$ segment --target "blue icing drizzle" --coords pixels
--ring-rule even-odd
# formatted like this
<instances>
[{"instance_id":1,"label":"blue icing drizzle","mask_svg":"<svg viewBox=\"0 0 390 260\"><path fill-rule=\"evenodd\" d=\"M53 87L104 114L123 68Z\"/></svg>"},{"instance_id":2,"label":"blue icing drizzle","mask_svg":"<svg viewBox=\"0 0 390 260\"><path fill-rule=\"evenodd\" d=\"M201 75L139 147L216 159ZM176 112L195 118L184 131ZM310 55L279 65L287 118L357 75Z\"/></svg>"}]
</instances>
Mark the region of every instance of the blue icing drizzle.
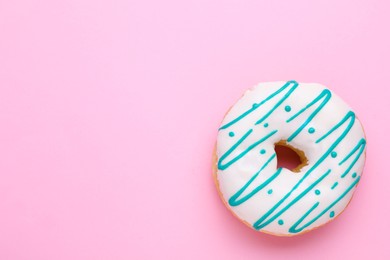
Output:
<instances>
[{"instance_id":1,"label":"blue icing drizzle","mask_svg":"<svg viewBox=\"0 0 390 260\"><path fill-rule=\"evenodd\" d=\"M362 138L355 147L339 164L340 165L344 164L350 157L358 151L357 155L355 157L347 169L341 176L343 178L347 175L358 160L363 152L366 145L366 140Z\"/></svg>"},{"instance_id":2,"label":"blue icing drizzle","mask_svg":"<svg viewBox=\"0 0 390 260\"><path fill-rule=\"evenodd\" d=\"M280 93L286 89L290 88L286 94L281 98L273 108L260 119L256 122L256 124L260 124L262 122L285 100L286 100L297 87L298 83L294 81L288 81L279 89L275 92L270 95L258 104L254 104L250 109L246 111L242 114L228 123L220 127L220 130L225 129L236 123L254 111L265 103L272 99Z\"/></svg>"},{"instance_id":3,"label":"blue icing drizzle","mask_svg":"<svg viewBox=\"0 0 390 260\"><path fill-rule=\"evenodd\" d=\"M270 162L276 158L276 154L273 154L265 163L252 177L241 189L230 198L228 202L230 206L237 206L243 203L249 199L254 195L265 187L277 177L280 173L282 169L283 168L279 168L273 175L255 188L242 198L239 198L246 190L250 185L259 175L267 166Z\"/></svg>"},{"instance_id":4,"label":"blue icing drizzle","mask_svg":"<svg viewBox=\"0 0 390 260\"><path fill-rule=\"evenodd\" d=\"M292 121L293 120L312 106L314 105L321 100L323 100L322 101L319 106L315 109L301 126L286 140L290 142L307 126L318 113L327 103L331 97L331 92L326 89L321 92L319 96L318 96L311 102L305 107L303 108L294 115L291 117L286 121L287 123Z\"/></svg>"},{"instance_id":5,"label":"blue icing drizzle","mask_svg":"<svg viewBox=\"0 0 390 260\"><path fill-rule=\"evenodd\" d=\"M348 194L350 190L356 186L360 179L360 177L359 177L335 200L326 208L301 227L297 228L298 225L302 223L305 219L319 204L319 202L315 203L312 208L303 215L297 222L293 224L289 230L289 232L293 233L297 233L301 231L313 223L318 219L341 200L344 196ZM330 216L334 216L334 212L333 214L330 214Z\"/></svg>"},{"instance_id":6,"label":"blue icing drizzle","mask_svg":"<svg viewBox=\"0 0 390 260\"><path fill-rule=\"evenodd\" d=\"M326 177L328 176L331 171L329 170L326 172L318 179L311 185L306 189L299 195L294 199L289 204L279 211L272 217L268 220L269 221L264 222L268 216L270 216L280 205L284 200L288 198L291 194L299 185L303 180L302 178L296 185L295 185L293 189L289 192L277 203L265 214L257 221L254 223L253 227L258 230L266 226L271 223L282 214L303 197L319 183Z\"/></svg>"},{"instance_id":7,"label":"blue icing drizzle","mask_svg":"<svg viewBox=\"0 0 390 260\"><path fill-rule=\"evenodd\" d=\"M223 170L230 166L230 165L234 163L245 155L250 151L263 142L273 135L278 131L276 130L275 130L271 132L270 133L251 145L246 149L238 155L226 163L224 165L222 162L240 145L253 131L253 129L250 129L247 133L243 134L245 135L239 139L226 153L222 155L218 162L218 169Z\"/></svg>"}]
</instances>

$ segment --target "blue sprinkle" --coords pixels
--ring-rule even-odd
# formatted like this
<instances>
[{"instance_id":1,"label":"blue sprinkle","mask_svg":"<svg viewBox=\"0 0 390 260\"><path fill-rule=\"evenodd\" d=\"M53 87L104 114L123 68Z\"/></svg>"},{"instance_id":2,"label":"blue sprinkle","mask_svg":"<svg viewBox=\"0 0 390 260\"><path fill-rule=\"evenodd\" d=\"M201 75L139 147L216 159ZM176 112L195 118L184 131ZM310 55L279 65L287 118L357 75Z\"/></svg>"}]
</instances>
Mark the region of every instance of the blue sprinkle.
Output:
<instances>
[{"instance_id":1,"label":"blue sprinkle","mask_svg":"<svg viewBox=\"0 0 390 260\"><path fill-rule=\"evenodd\" d=\"M266 153L265 149L262 149L260 152L260 154L265 154Z\"/></svg>"},{"instance_id":2,"label":"blue sprinkle","mask_svg":"<svg viewBox=\"0 0 390 260\"><path fill-rule=\"evenodd\" d=\"M278 223L279 225L283 225L284 223L284 221L283 220L279 220Z\"/></svg>"},{"instance_id":3,"label":"blue sprinkle","mask_svg":"<svg viewBox=\"0 0 390 260\"><path fill-rule=\"evenodd\" d=\"M270 188L267 193L270 194L274 193L273 192L272 188L271 190Z\"/></svg>"},{"instance_id":4,"label":"blue sprinkle","mask_svg":"<svg viewBox=\"0 0 390 260\"><path fill-rule=\"evenodd\" d=\"M331 151L331 157L333 158L337 157L337 152L333 151L332 153Z\"/></svg>"},{"instance_id":5,"label":"blue sprinkle","mask_svg":"<svg viewBox=\"0 0 390 260\"><path fill-rule=\"evenodd\" d=\"M267 123L265 123L264 126L266 128L270 125Z\"/></svg>"},{"instance_id":6,"label":"blue sprinkle","mask_svg":"<svg viewBox=\"0 0 390 260\"><path fill-rule=\"evenodd\" d=\"M332 210L329 215L331 219L332 218L333 218L335 214L334 210L333 212Z\"/></svg>"},{"instance_id":7,"label":"blue sprinkle","mask_svg":"<svg viewBox=\"0 0 390 260\"><path fill-rule=\"evenodd\" d=\"M315 129L312 127L311 126L308 130L309 133L311 134L315 132Z\"/></svg>"},{"instance_id":8,"label":"blue sprinkle","mask_svg":"<svg viewBox=\"0 0 390 260\"><path fill-rule=\"evenodd\" d=\"M286 107L285 105L285 110L286 112L290 112L291 111L291 107L287 105Z\"/></svg>"},{"instance_id":9,"label":"blue sprinkle","mask_svg":"<svg viewBox=\"0 0 390 260\"><path fill-rule=\"evenodd\" d=\"M352 175L352 178L356 178L357 174L355 171Z\"/></svg>"},{"instance_id":10,"label":"blue sprinkle","mask_svg":"<svg viewBox=\"0 0 390 260\"><path fill-rule=\"evenodd\" d=\"M320 190L316 189L315 192L316 195L320 195L321 191L320 193Z\"/></svg>"}]
</instances>

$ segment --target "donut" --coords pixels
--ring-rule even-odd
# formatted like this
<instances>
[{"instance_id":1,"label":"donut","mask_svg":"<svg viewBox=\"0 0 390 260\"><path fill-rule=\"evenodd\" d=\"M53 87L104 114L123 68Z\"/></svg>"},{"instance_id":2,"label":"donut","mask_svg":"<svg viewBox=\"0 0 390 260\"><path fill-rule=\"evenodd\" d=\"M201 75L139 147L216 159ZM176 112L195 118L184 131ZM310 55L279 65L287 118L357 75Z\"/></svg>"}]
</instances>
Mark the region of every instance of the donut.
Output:
<instances>
[{"instance_id":1,"label":"donut","mask_svg":"<svg viewBox=\"0 0 390 260\"><path fill-rule=\"evenodd\" d=\"M218 131L216 146L214 154L213 175L219 194L227 208L239 219L254 230L278 236L294 236L317 228L333 220L346 208L361 177L366 157L366 140L362 125L350 107L339 97L326 87L316 83L299 83L295 81L261 83L245 92L235 105L227 112ZM301 163L294 170L278 166L275 145L287 146L296 152L301 159Z\"/></svg>"}]
</instances>

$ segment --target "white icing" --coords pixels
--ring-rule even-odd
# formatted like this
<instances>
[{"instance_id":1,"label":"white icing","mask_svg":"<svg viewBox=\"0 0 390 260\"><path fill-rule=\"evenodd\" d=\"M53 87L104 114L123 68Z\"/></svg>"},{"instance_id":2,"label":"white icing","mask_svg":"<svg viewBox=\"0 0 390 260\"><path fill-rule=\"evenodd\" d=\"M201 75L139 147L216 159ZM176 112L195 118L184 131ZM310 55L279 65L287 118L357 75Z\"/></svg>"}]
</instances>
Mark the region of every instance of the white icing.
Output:
<instances>
[{"instance_id":1,"label":"white icing","mask_svg":"<svg viewBox=\"0 0 390 260\"><path fill-rule=\"evenodd\" d=\"M338 154L334 159L330 154L313 170L309 171L313 166L335 142L347 127L349 120L321 141L315 142L339 123L352 109L331 91L331 97L323 107L289 144L303 151L308 160L308 165L302 168L298 174L283 168L278 176L247 200L239 205L228 205L235 215L253 226L260 219L269 212L263 223L270 219L289 204L292 205L271 222L259 230L278 235L295 235L322 225L334 218L344 210L351 198L356 187L354 183L359 179L363 169L365 158L365 150L361 155L346 176L341 177L357 156L358 150L342 164L338 165L364 138L364 133L361 125L357 117L347 135L332 149ZM223 165L241 154L262 138L277 130L274 134L225 168L219 167L217 173L217 179L222 196L226 202L242 188L271 157L275 155L274 144L282 140L287 140L309 117L322 101L320 100L290 122L285 122L299 111L307 106L327 88L319 84L301 84L261 123L256 125L256 122L270 111L289 89L287 88L227 128L222 128L252 108L253 104L258 104L289 82L262 83L247 91L225 116L218 134L217 143L217 155L219 162ZM276 156L258 175L254 180L238 198L243 198L251 192L277 172ZM291 233L290 228L318 202L317 207L306 216L296 227L298 229L326 210L319 218L299 232ZM330 169L330 173L326 177L301 197L298 196ZM251 129L254 130L234 150L230 149ZM315 133L309 133L308 128L315 128ZM291 111L287 112L284 106L291 106ZM263 154L259 153L263 148L267 152ZM338 202L336 199L346 193ZM221 157L226 154L225 158L221 163ZM334 182L338 182L337 186L333 189ZM319 190L320 194L316 195L315 190ZM270 210L277 204L275 211ZM234 136L229 136L230 132L234 132ZM303 181L293 189L301 179ZM271 188L273 193L267 194ZM263 127L266 122L269 127ZM334 211L334 217L329 216ZM281 219L284 224L278 224ZM303 178L309 170L307 177ZM331 204L335 204L327 209Z\"/></svg>"}]
</instances>

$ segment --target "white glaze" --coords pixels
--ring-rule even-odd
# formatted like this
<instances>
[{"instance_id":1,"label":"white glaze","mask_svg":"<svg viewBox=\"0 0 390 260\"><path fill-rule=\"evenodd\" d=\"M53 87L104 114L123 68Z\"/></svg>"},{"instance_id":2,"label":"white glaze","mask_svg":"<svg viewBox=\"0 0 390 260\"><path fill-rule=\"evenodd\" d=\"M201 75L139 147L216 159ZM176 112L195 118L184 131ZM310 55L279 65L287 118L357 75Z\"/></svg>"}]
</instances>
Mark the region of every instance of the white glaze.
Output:
<instances>
[{"instance_id":1,"label":"white glaze","mask_svg":"<svg viewBox=\"0 0 390 260\"><path fill-rule=\"evenodd\" d=\"M284 168L276 178L246 201L236 206L228 205L235 215L253 226L264 214L271 212L262 222L266 222L291 202L292 204L281 215L259 230L278 235L295 235L322 225L332 219L329 214L333 211L335 217L343 211L352 197L356 185L351 186L362 174L365 158L365 150L345 177L341 177L351 164L358 152L354 153L344 164L338 165L357 145L364 137L362 126L357 118L346 136L332 149L338 154L334 159L330 154L304 178L297 188L292 189L321 157L342 133L346 127L343 125L318 143L315 142L329 131L342 120L351 109L338 96L331 92L331 98L294 139L289 144L305 152L309 164L296 173ZM290 122L285 122L311 102L326 88L322 85L313 83L307 84L299 83L298 87L261 123L256 125L257 121L274 107L277 102L289 89L284 90L235 123L224 129L219 130L217 141L217 156L220 164L224 164L237 156L259 140L273 131L278 130L272 136L252 149L228 167L218 167L217 178L222 196L226 202L244 186L275 153L274 144L281 140L287 140L308 118L321 102L316 103ZM247 91L225 116L221 126L225 126L252 108L253 104L257 104L282 87L287 82L262 83ZM239 197L243 198L277 171L277 162L275 157L261 172ZM308 222L322 212L326 210L324 214L302 230L292 233L289 230L304 214L318 202L318 206L304 218L297 228ZM294 203L292 203L298 196L328 170L331 172L320 182ZM250 130L254 129L242 143L241 143L229 154L228 150ZM340 197L345 191L346 195L328 210L326 209ZM312 126L316 131L310 134L307 130ZM291 112L284 111L287 105L291 107ZM225 160L221 163L221 157L227 153ZM272 195L266 192L271 189L273 190ZM278 220L283 220L284 224L278 224ZM265 155L259 152L265 148ZM337 186L333 189L334 182L338 182ZM270 210L279 202L274 211ZM229 136L230 131L234 133L233 137ZM318 188L320 195L314 193ZM264 123L268 123L268 127L264 127ZM351 177L355 171L357 176Z\"/></svg>"}]
</instances>

